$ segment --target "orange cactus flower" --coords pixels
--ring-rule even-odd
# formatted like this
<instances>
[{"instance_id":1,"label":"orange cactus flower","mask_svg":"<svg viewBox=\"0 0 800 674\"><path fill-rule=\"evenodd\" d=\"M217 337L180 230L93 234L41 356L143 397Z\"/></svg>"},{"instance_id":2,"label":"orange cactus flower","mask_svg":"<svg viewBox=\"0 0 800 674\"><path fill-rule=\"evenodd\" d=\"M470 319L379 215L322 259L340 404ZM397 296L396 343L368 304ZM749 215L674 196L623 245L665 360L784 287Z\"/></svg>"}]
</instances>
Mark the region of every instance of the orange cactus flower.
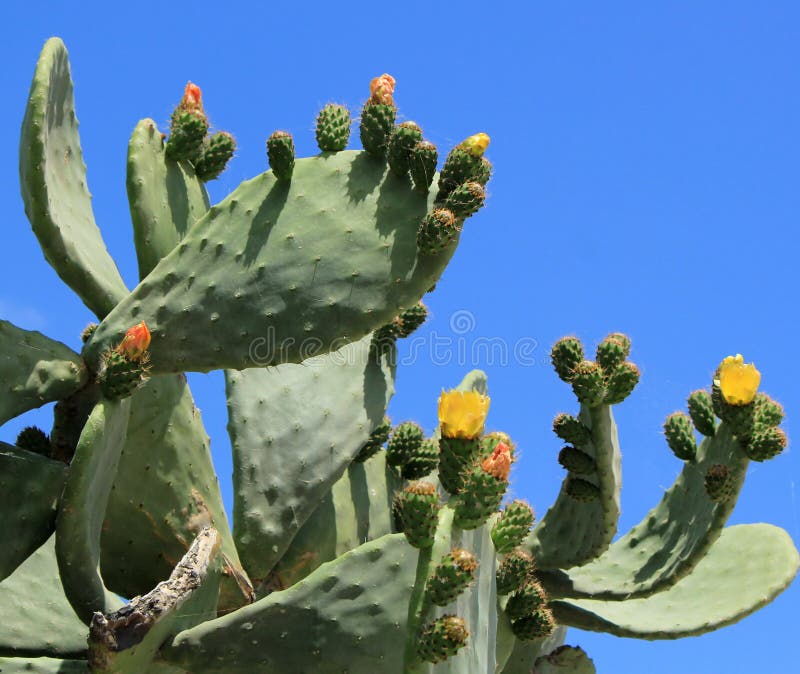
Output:
<instances>
[{"instance_id":1,"label":"orange cactus flower","mask_svg":"<svg viewBox=\"0 0 800 674\"><path fill-rule=\"evenodd\" d=\"M753 363L745 364L741 353L734 356L728 356L722 362L718 371L718 381L723 397L728 404L740 406L749 404L754 400L760 383L761 375Z\"/></svg>"},{"instance_id":2,"label":"orange cactus flower","mask_svg":"<svg viewBox=\"0 0 800 674\"><path fill-rule=\"evenodd\" d=\"M442 436L448 438L454 438L471 439L477 437L482 433L488 411L490 401L489 397L474 391L462 392L453 390L449 392L443 391L439 399L438 414Z\"/></svg>"},{"instance_id":3,"label":"orange cactus flower","mask_svg":"<svg viewBox=\"0 0 800 674\"><path fill-rule=\"evenodd\" d=\"M512 462L511 448L506 443L500 442L495 448L491 455L484 460L481 464L482 469L499 480L508 481Z\"/></svg>"},{"instance_id":4,"label":"orange cactus flower","mask_svg":"<svg viewBox=\"0 0 800 674\"><path fill-rule=\"evenodd\" d=\"M117 348L117 351L131 360L140 360L150 345L151 337L149 330L144 321L139 324L134 326L127 331L123 339Z\"/></svg>"},{"instance_id":5,"label":"orange cactus flower","mask_svg":"<svg viewBox=\"0 0 800 674\"><path fill-rule=\"evenodd\" d=\"M193 111L195 110L202 111L202 96L201 89L196 85L191 82L188 82L185 88L184 94L179 107L184 110L189 111Z\"/></svg>"},{"instance_id":6,"label":"orange cactus flower","mask_svg":"<svg viewBox=\"0 0 800 674\"><path fill-rule=\"evenodd\" d=\"M388 74L384 74L371 80L370 85L370 102L375 104L394 105L393 96L396 82L395 78Z\"/></svg>"}]
</instances>

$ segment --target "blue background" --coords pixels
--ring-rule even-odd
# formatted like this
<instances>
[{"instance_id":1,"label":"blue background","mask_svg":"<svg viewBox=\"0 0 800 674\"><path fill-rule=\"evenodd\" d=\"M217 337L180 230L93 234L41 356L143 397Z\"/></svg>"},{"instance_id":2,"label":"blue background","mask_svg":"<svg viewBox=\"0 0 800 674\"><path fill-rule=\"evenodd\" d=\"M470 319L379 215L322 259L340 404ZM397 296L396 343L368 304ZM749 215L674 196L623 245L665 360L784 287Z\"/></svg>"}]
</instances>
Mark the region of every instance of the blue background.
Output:
<instances>
[{"instance_id":1,"label":"blue background","mask_svg":"<svg viewBox=\"0 0 800 674\"><path fill-rule=\"evenodd\" d=\"M201 86L212 123L235 134L240 148L228 171L209 187L213 202L266 167L264 140L277 127L293 132L299 156L314 154L313 125L317 109L331 100L359 111L373 76L388 71L398 79L396 97L402 119L415 119L443 152L473 132L487 131L493 139L488 155L497 167L486 208L468 222L459 252L428 302L433 317L418 335L452 345L436 358L425 348L401 367L391 412L395 421L413 418L432 430L440 387L455 385L469 368L483 367L489 374L492 403L489 426L510 432L523 454L513 473L515 496L527 498L541 515L555 497L562 477L550 424L555 412L576 409L571 393L546 364L549 346L563 334L579 334L590 349L609 331L624 330L634 339L632 359L642 367L642 382L631 398L616 409L624 456L623 513L619 530L626 531L657 501L681 468L662 440L661 425L692 390L706 385L723 356L740 351L763 372L762 387L786 405L790 438L799 409L797 338L798 173L800 101L800 5L794 2L418 3L273 3L269 6L192 2L163 7L141 3L65 3L32 1L5 7L1 28L0 187L6 210L0 271L0 316L79 348L79 333L92 316L46 265L27 223L18 190L17 137L35 59L46 37L60 35L70 50L82 141L96 218L130 288L136 284L136 268L124 184L126 143L134 124L145 116L166 124L188 78ZM800 589L797 583L771 605L736 625L700 638L651 643L572 631L567 642L581 644L595 660L600 673L798 672L795 637ZM771 463L753 465L731 523L766 521L782 526L800 542L796 488L800 462L791 448ZM221 374L191 375L228 505L231 469ZM479 338L496 338L506 345L508 359L472 353ZM0 438L11 442L21 426L38 420L49 429L46 409L0 428ZM512 356L517 343L536 346L523 364Z\"/></svg>"}]
</instances>

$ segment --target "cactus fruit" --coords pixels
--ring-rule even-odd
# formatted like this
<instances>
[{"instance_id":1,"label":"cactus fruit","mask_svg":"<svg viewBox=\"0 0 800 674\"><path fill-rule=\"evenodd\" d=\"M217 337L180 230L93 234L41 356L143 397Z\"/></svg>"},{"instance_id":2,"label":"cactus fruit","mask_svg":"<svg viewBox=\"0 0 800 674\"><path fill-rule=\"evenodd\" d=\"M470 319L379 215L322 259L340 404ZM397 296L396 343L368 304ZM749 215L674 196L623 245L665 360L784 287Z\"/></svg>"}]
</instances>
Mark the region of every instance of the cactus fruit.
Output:
<instances>
[{"instance_id":1,"label":"cactus fruit","mask_svg":"<svg viewBox=\"0 0 800 674\"><path fill-rule=\"evenodd\" d=\"M561 645L567 625L649 640L699 634L737 621L776 597L795 578L800 558L786 532L766 524L725 526L743 486L749 462L771 460L787 446L782 407L759 389L761 374L738 355L724 358L707 390L689 395L688 412L672 414L663 427L669 447L684 462L674 484L641 522L619 538L621 449L612 407L630 396L640 377L627 336L615 332L602 339L591 362L578 337L564 337L550 351L556 374L571 386L580 408L553 421L566 474L555 502L537 522L529 505L514 499L501 508L518 452L508 433L485 430L490 405L485 374L475 370L438 399L438 425L431 438L411 421L392 428L386 412L396 386L397 340L411 335L428 317L421 297L432 290L454 252L464 221L485 203L489 136L479 132L452 148L436 180L437 151L412 121L395 126L394 77L373 78L359 124L364 151L347 151L351 114L342 106L327 104L317 118L316 138L323 155L296 159L292 136L278 130L266 140L270 170L244 183L212 208L204 183L220 175L236 149L230 133L209 134L200 88L190 83L172 116L167 143L152 119L139 121L129 141L126 183L141 283L129 292L95 225L81 152L67 52L59 39L48 40L37 65L22 129L20 172L25 209L47 260L100 321L83 330L81 351L0 320L0 423L54 402L51 433L28 426L12 445L0 442L0 505L8 531L0 550L0 671L182 672L235 674L305 672L424 674L434 670L453 674L594 671L585 652ZM224 370L234 471L233 527L229 528L202 421L184 372Z\"/></svg>"},{"instance_id":2,"label":"cactus fruit","mask_svg":"<svg viewBox=\"0 0 800 674\"><path fill-rule=\"evenodd\" d=\"M269 165L275 176L281 180L290 180L294 169L295 161L295 150L292 136L287 132L278 130L272 133L267 140L267 152Z\"/></svg>"},{"instance_id":3,"label":"cactus fruit","mask_svg":"<svg viewBox=\"0 0 800 674\"><path fill-rule=\"evenodd\" d=\"M201 152L195 164L195 174L201 181L206 182L216 179L226 168L236 149L236 142L230 133L220 131L205 139Z\"/></svg>"},{"instance_id":4,"label":"cactus fruit","mask_svg":"<svg viewBox=\"0 0 800 674\"><path fill-rule=\"evenodd\" d=\"M437 663L455 655L466 644L469 633L463 620L456 615L446 615L432 622L425 627L419 638L418 651L421 658L426 662Z\"/></svg>"},{"instance_id":5,"label":"cactus fruit","mask_svg":"<svg viewBox=\"0 0 800 674\"><path fill-rule=\"evenodd\" d=\"M344 106L331 103L323 107L316 120L316 140L321 152L337 152L345 149L349 140L350 134L351 118L349 110Z\"/></svg>"},{"instance_id":6,"label":"cactus fruit","mask_svg":"<svg viewBox=\"0 0 800 674\"><path fill-rule=\"evenodd\" d=\"M500 517L491 530L491 536L496 551L500 554L509 553L523 542L534 522L534 515L533 510L526 502L519 500L515 500L506 506Z\"/></svg>"}]
</instances>

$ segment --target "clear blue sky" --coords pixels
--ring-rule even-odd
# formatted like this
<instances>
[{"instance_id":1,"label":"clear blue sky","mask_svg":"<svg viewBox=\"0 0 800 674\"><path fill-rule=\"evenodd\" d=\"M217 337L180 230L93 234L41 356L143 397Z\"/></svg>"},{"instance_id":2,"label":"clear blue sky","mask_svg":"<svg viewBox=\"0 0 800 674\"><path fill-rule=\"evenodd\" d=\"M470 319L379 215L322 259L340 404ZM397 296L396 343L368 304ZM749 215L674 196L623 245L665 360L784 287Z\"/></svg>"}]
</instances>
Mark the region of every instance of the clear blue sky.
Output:
<instances>
[{"instance_id":1,"label":"clear blue sky","mask_svg":"<svg viewBox=\"0 0 800 674\"><path fill-rule=\"evenodd\" d=\"M576 408L570 392L543 362L552 342L567 332L580 335L591 347L609 331L627 331L644 377L636 393L616 410L624 456L622 532L638 521L672 482L680 466L665 446L660 425L692 389L705 386L721 357L740 351L763 372L763 386L788 408L787 432L800 433L797 278L800 132L800 5L794 2L346 3L215 4L69 3L32 1L6 6L0 31L1 82L0 187L7 206L0 274L0 316L78 347L78 333L92 317L45 263L23 213L17 178L18 133L35 59L46 37L60 35L70 51L82 140L97 220L128 284L134 287L136 268L124 183L126 140L138 119L151 116L164 125L188 78L201 85L212 122L236 135L240 150L226 173L210 187L213 201L266 168L264 140L277 127L293 131L299 155L314 154L313 121L320 106L331 100L359 109L371 77L387 71L398 79L396 98L403 118L417 121L442 150L479 130L493 137L488 155L497 167L487 207L467 225L458 254L429 301L433 317L420 334L465 344L466 358L454 351L446 364L425 351L400 369L392 416L434 426L437 393L474 366L488 370L492 397L491 426L511 432L523 451L514 475L514 494L529 499L542 514L559 489L558 444L548 428L555 412ZM654 644L572 631L567 642L584 645L603 674L784 672L797 671L796 631L800 584L796 584L773 604L737 625L700 638ZM800 523L795 493L800 463L793 448L768 464L753 465L731 523L767 521L784 527L800 542ZM221 375L192 376L228 502L230 498L230 463ZM469 357L480 336L535 345L534 364ZM0 429L0 438L12 442L21 420ZM469 312L467 327L450 320L456 312Z\"/></svg>"}]
</instances>

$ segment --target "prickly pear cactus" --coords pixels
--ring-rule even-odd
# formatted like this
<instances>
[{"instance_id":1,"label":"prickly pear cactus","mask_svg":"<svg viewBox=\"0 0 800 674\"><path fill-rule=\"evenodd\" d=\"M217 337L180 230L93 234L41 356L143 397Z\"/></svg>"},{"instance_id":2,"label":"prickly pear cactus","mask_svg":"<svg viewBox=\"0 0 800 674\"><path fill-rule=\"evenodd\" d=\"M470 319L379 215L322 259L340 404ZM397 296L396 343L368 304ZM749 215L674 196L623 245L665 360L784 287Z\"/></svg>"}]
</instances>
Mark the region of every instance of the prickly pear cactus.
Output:
<instances>
[{"instance_id":1,"label":"prickly pear cactus","mask_svg":"<svg viewBox=\"0 0 800 674\"><path fill-rule=\"evenodd\" d=\"M36 68L22 130L20 169L24 207L47 260L99 319L83 332L81 353L42 335L0 321L0 423L55 400L51 433L31 426L0 448L0 509L12 531L0 553L0 672L226 673L591 674L595 667L583 649L563 644L568 625L648 640L696 635L735 622L761 607L787 587L798 570L799 556L787 533L766 523L726 527L751 461L766 462L786 448L782 407L759 390L760 374L739 355L723 359L707 389L694 392L664 426L667 445L684 467L673 485L640 524L614 542L620 510L621 448L612 408L629 397L640 378L627 336L615 332L602 340L592 361L577 337L559 339L551 354L556 373L575 393L577 407L554 418L565 479L556 501L538 521L528 503L505 498L517 449L503 432L484 433L490 402L485 374L474 370L438 400L438 426L430 436L414 422L392 423L385 414L395 390L397 342L426 321L422 301L450 261L467 219L485 205L489 136L480 132L449 150L438 174L439 152L415 122L396 123L395 79L386 73L373 79L359 119L362 150L347 150L354 118L345 106L329 104L316 117L317 156L298 159L290 132L274 131L265 142L269 168L211 206L204 184L222 174L237 145L229 132L210 133L201 88L189 82L164 136L150 118L136 125L128 145L127 188L141 282L131 291L125 286L94 222L82 158L66 48L55 38L46 43ZM228 526L201 416L183 372L225 370L234 476L233 527Z\"/></svg>"}]
</instances>

